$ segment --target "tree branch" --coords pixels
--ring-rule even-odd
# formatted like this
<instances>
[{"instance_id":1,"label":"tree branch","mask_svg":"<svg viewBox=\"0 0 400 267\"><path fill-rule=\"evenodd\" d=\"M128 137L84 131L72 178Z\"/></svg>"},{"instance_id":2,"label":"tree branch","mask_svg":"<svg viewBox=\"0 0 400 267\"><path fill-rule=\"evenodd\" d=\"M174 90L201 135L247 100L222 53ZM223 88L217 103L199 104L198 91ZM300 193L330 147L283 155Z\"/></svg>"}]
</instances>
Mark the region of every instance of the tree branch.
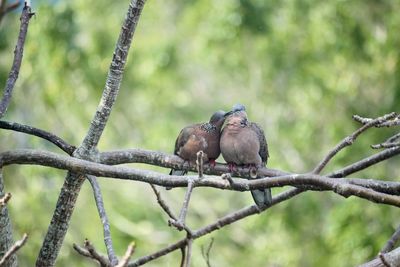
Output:
<instances>
[{"instance_id":1,"label":"tree branch","mask_svg":"<svg viewBox=\"0 0 400 267\"><path fill-rule=\"evenodd\" d=\"M85 173L97 176L132 180L164 186L175 187L181 187L188 186L189 180L196 180L195 186L203 186L212 187L229 190L242 191L275 187L290 186L296 186L312 190L331 190L346 197L352 195L367 199L378 203L382 203L396 206L400 206L399 197L384 193L374 191L368 188L375 188L378 183L378 188L383 187L385 183L378 180L367 180L363 183L361 179L356 180L352 180L353 184L344 179L336 179L324 176L309 174L294 174L268 178L263 178L255 180L239 179L235 179L234 187L218 176L210 176L201 180L197 180L198 176L172 176L152 171L123 167L110 166L56 154L50 152L21 149L22 150L7 151L0 154L0 166L12 164L34 164L69 170L75 173Z\"/></svg>"},{"instance_id":2,"label":"tree branch","mask_svg":"<svg viewBox=\"0 0 400 267\"><path fill-rule=\"evenodd\" d=\"M201 248L201 252L204 259L207 265L207 267L211 267L210 258L210 252L214 242L214 238L211 238L211 240L207 248L208 249L204 249L203 245Z\"/></svg>"},{"instance_id":3,"label":"tree branch","mask_svg":"<svg viewBox=\"0 0 400 267\"><path fill-rule=\"evenodd\" d=\"M400 238L400 226L399 226L385 245L381 250L382 253L387 253L391 251L394 247L397 242Z\"/></svg>"},{"instance_id":4,"label":"tree branch","mask_svg":"<svg viewBox=\"0 0 400 267\"><path fill-rule=\"evenodd\" d=\"M98 253L94 247L88 239L85 239L84 244L85 249L75 244L73 244L73 248L80 254L83 256L96 260L100 265L102 267L110 267L114 265L111 265L107 258Z\"/></svg>"},{"instance_id":5,"label":"tree branch","mask_svg":"<svg viewBox=\"0 0 400 267\"><path fill-rule=\"evenodd\" d=\"M221 218L215 222L211 224L194 231L191 237L193 241L194 240L230 224L249 216L260 213L260 209L255 205L250 206L229 214ZM129 267L133 267L140 266L150 261L154 260L171 252L175 250L183 247L187 245L188 239L184 238L175 243L168 246L156 252L143 257L137 259L128 264ZM261 211L264 211L272 206L295 196L300 190L296 189L291 189L293 190L288 190L277 195L273 198L271 204L267 206L263 207Z\"/></svg>"},{"instance_id":6,"label":"tree branch","mask_svg":"<svg viewBox=\"0 0 400 267\"><path fill-rule=\"evenodd\" d=\"M118 267L124 267L128 265L129 261L135 250L135 244L133 241L128 247L125 254L118 265L115 266Z\"/></svg>"},{"instance_id":7,"label":"tree branch","mask_svg":"<svg viewBox=\"0 0 400 267\"><path fill-rule=\"evenodd\" d=\"M157 200L157 201L160 206L165 212L169 217L170 218L174 220L177 220L177 218L173 213L169 206L167 204L162 198L160 193L157 189L153 184L150 184L151 188L152 188L154 193L155 193Z\"/></svg>"},{"instance_id":8,"label":"tree branch","mask_svg":"<svg viewBox=\"0 0 400 267\"><path fill-rule=\"evenodd\" d=\"M386 254L382 254L382 256L378 255L378 257L373 260L368 262L361 265L358 266L360 267L387 267L387 265L388 265L392 267L397 267L399 266L400 258L400 248L398 248ZM384 257L384 260L385 262L382 261L381 257Z\"/></svg>"},{"instance_id":9,"label":"tree branch","mask_svg":"<svg viewBox=\"0 0 400 267\"><path fill-rule=\"evenodd\" d=\"M31 12L31 7L25 3L20 19L21 23L20 30L17 43L14 52L14 58L13 62L4 90L3 97L0 102L0 118L2 118L7 110L9 103L11 99L13 90L20 71L21 63L22 62L24 46L29 24L30 18L35 14Z\"/></svg>"},{"instance_id":10,"label":"tree branch","mask_svg":"<svg viewBox=\"0 0 400 267\"><path fill-rule=\"evenodd\" d=\"M392 118L392 119L388 121L384 121L374 126L377 127L389 127L396 126L400 124L400 117L397 113L396 116ZM365 118L358 115L354 115L353 118L356 121L361 123L365 125L366 124L370 123L370 122L375 119L367 118Z\"/></svg>"},{"instance_id":11,"label":"tree branch","mask_svg":"<svg viewBox=\"0 0 400 267\"><path fill-rule=\"evenodd\" d=\"M25 233L22 238L22 239L16 242L15 243L4 255L1 259L0 262L0 266L5 266L5 265L10 258L11 257L25 244L28 237L29 236ZM8 266L10 266L10 262L9 265L6 265Z\"/></svg>"},{"instance_id":12,"label":"tree branch","mask_svg":"<svg viewBox=\"0 0 400 267\"><path fill-rule=\"evenodd\" d=\"M95 200L98 211L102 224L103 228L104 240L105 245L107 250L108 258L112 266L117 265L118 263L118 259L115 254L113 247L110 229L110 225L108 219L105 209L103 201L100 187L95 176L89 175L87 175L87 179L88 179L92 187Z\"/></svg>"},{"instance_id":13,"label":"tree branch","mask_svg":"<svg viewBox=\"0 0 400 267\"><path fill-rule=\"evenodd\" d=\"M58 136L46 131L30 126L17 123L14 122L0 121L0 128L24 133L42 138L52 143L61 149L65 152L70 155L75 151L76 147L69 144L59 137Z\"/></svg>"},{"instance_id":14,"label":"tree branch","mask_svg":"<svg viewBox=\"0 0 400 267\"><path fill-rule=\"evenodd\" d=\"M107 77L102 97L95 114L91 122L90 128L80 147L76 153L80 154L85 157L92 152L92 149L96 148L104 129L119 91L129 50L139 18L145 3L145 0L132 0L131 2L117 42L112 60Z\"/></svg>"},{"instance_id":15,"label":"tree branch","mask_svg":"<svg viewBox=\"0 0 400 267\"><path fill-rule=\"evenodd\" d=\"M114 52L107 77L105 86L102 97L88 131L81 145L74 151L73 155L78 158L96 158L97 155L96 148L110 114L118 93L123 74L128 53L139 18L144 5L145 1L141 0L132 0L129 6ZM74 173L68 173L63 186L49 227L47 233L36 262L36 266L54 266L60 248L69 225L69 223L80 189L85 178L82 174Z\"/></svg>"},{"instance_id":16,"label":"tree branch","mask_svg":"<svg viewBox=\"0 0 400 267\"><path fill-rule=\"evenodd\" d=\"M340 151L347 146L348 146L352 145L355 140L356 140L358 136L368 129L377 125L379 125L392 119L398 115L394 112L385 115L372 120L365 124L350 135L345 138L330 151L325 157L315 168L312 172L312 173L317 174L319 174L331 159Z\"/></svg>"}]
</instances>

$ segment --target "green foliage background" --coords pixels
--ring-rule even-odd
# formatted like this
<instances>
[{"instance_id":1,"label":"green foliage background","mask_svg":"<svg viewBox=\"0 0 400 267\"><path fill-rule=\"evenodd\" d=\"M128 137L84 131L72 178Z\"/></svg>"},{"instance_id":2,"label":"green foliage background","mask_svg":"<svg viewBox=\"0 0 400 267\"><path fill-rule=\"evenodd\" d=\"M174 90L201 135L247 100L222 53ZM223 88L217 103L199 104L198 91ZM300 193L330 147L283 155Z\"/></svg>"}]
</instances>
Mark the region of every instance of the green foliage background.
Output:
<instances>
[{"instance_id":1,"label":"green foliage background","mask_svg":"<svg viewBox=\"0 0 400 267\"><path fill-rule=\"evenodd\" d=\"M144 148L172 153L175 137L183 126L195 122L206 121L215 110L228 109L239 101L247 106L249 117L264 126L270 146L270 167L301 173L310 171L329 149L358 126L351 118L352 114L374 117L396 110L400 97L400 2L393 0L344 1L294 0L278 1L210 0L172 1L151 0L146 4L138 26L126 69L121 91L100 144L99 150L126 148ZM21 72L6 119L38 127L55 133L72 144L79 145L85 134L100 98L114 47L129 1L72 1L34 1L36 16L31 20ZM354 266L374 257L399 223L397 209L354 198L344 199L332 193L307 192L260 215L251 217L194 242L193 266L207 266L201 255L201 246L209 244L211 236L215 239L211 255L212 266ZM145 184L100 178L116 250L121 256L132 239L137 245L136 258L161 248L183 236L167 226L167 219L158 206L149 186ZM6 190L14 194L9 206L17 239L26 231L31 238L19 254L20 266L31 266L37 254L49 223L66 172L35 166L11 166L4 169ZM102 231L90 188L87 182L82 190L56 266L96 266L74 253L72 242L82 243L86 236L103 252ZM207 224L228 213L252 203L250 194L200 188L195 190L188 216L188 224L194 228ZM4 84L10 68L19 26L19 12L7 15L0 26L0 81ZM373 129L336 157L328 169L340 168L373 153L368 145L380 142L394 132L389 129ZM51 145L37 138L2 130L0 134L0 151L30 147L60 152ZM355 176L398 180L399 159L392 159ZM177 213L184 194L184 188L162 193ZM180 253L176 252L148 264L148 266L178 266ZM168 170L150 167L166 173Z\"/></svg>"}]
</instances>

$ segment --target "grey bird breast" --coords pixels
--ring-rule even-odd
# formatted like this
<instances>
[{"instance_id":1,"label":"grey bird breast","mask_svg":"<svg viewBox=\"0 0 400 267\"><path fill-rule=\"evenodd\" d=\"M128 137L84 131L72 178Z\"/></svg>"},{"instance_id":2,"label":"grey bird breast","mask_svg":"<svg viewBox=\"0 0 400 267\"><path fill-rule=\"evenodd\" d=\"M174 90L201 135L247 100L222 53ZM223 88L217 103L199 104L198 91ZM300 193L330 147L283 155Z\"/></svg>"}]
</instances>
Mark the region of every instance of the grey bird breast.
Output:
<instances>
[{"instance_id":1,"label":"grey bird breast","mask_svg":"<svg viewBox=\"0 0 400 267\"><path fill-rule=\"evenodd\" d=\"M232 129L226 128L223 130L220 143L222 155L226 162L232 162L239 165L244 164L252 164L261 165L262 160L259 154L260 146L260 142L257 133L248 126L237 129Z\"/></svg>"}]
</instances>

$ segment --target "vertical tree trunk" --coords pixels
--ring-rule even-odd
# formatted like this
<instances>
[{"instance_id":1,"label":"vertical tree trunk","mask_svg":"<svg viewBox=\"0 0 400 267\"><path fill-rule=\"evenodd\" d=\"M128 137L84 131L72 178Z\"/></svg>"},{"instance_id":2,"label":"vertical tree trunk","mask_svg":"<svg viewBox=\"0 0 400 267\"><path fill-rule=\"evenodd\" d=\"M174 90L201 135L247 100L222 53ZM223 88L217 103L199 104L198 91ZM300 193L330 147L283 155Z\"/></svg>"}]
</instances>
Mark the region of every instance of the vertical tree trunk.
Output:
<instances>
[{"instance_id":1,"label":"vertical tree trunk","mask_svg":"<svg viewBox=\"0 0 400 267\"><path fill-rule=\"evenodd\" d=\"M0 257L1 259L4 255L13 244L12 228L7 206L2 207L4 208L0 208ZM10 257L5 266L10 266L12 267L17 266L17 258L15 254ZM3 197L5 195L4 190L4 186L2 173L2 169L0 167L0 197Z\"/></svg>"}]
</instances>

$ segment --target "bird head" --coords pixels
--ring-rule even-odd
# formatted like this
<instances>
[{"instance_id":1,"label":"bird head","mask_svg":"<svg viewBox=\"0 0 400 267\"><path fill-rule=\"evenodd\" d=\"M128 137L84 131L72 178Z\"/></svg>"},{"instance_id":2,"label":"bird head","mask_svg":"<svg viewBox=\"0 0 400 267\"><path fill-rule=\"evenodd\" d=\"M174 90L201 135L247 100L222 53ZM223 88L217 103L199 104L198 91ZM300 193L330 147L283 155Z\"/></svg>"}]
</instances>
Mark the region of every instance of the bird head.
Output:
<instances>
[{"instance_id":1,"label":"bird head","mask_svg":"<svg viewBox=\"0 0 400 267\"><path fill-rule=\"evenodd\" d=\"M217 126L222 126L222 125L224 122L227 112L220 110L216 112L215 112L211 117L209 121L210 124Z\"/></svg>"}]
</instances>

